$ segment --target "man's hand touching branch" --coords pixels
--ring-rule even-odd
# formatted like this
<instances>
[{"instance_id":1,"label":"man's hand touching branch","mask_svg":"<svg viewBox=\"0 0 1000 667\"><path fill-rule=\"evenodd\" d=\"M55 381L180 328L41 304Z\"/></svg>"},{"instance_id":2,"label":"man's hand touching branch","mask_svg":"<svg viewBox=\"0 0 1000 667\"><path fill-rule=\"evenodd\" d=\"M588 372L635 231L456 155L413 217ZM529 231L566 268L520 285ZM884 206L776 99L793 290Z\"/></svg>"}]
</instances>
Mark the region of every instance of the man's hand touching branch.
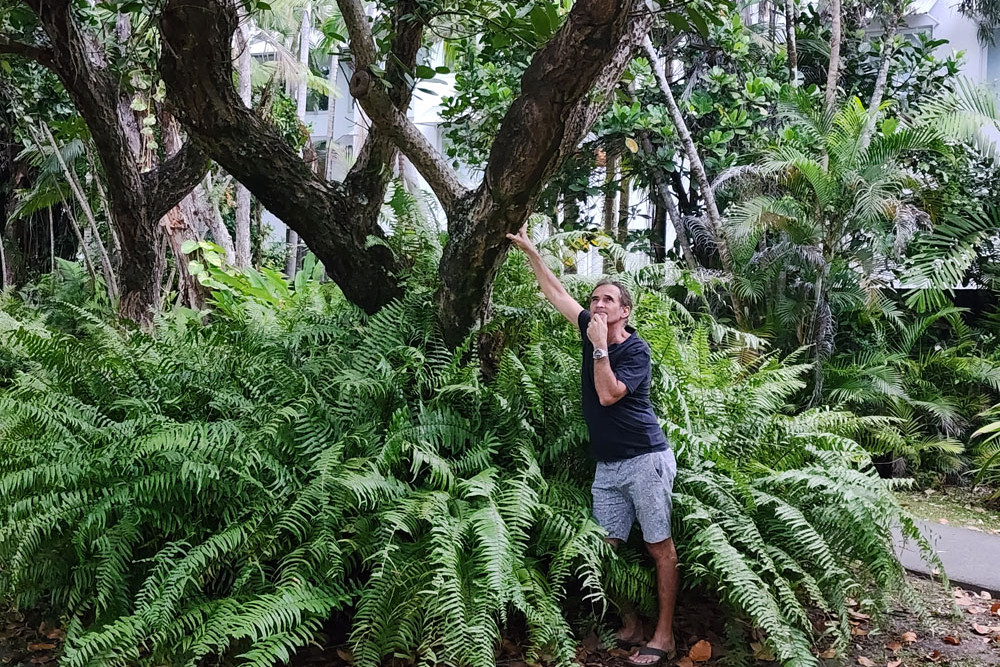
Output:
<instances>
[{"instance_id":1,"label":"man's hand touching branch","mask_svg":"<svg viewBox=\"0 0 1000 667\"><path fill-rule=\"evenodd\" d=\"M506 237L516 245L527 257L538 282L547 300L568 320L573 324L577 324L580 312L584 309L569 294L553 272L545 265L537 248L529 236L527 231L528 223L526 222L520 229L516 235L508 233Z\"/></svg>"}]
</instances>

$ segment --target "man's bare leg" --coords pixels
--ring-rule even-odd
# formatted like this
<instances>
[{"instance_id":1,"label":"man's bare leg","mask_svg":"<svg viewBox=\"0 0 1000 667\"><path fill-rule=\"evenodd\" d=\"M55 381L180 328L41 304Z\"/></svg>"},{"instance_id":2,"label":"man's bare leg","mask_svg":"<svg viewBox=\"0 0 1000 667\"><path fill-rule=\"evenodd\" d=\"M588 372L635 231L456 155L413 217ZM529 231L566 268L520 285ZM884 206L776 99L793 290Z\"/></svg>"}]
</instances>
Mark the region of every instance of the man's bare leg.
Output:
<instances>
[{"instance_id":1,"label":"man's bare leg","mask_svg":"<svg viewBox=\"0 0 1000 667\"><path fill-rule=\"evenodd\" d=\"M622 617L623 626L616 632L616 638L621 642L628 644L640 644L644 641L643 628L638 615L627 600L621 600L616 602ZM621 549L622 541L614 538L606 538L607 542L612 545L615 550Z\"/></svg>"},{"instance_id":2,"label":"man's bare leg","mask_svg":"<svg viewBox=\"0 0 1000 667\"><path fill-rule=\"evenodd\" d=\"M669 538L661 542L646 545L656 565L659 614L655 634L645 646L671 652L675 647L672 627L678 584L677 555L673 541ZM651 664L659 661L659 657L648 655L634 655L628 660L633 664Z\"/></svg>"}]
</instances>

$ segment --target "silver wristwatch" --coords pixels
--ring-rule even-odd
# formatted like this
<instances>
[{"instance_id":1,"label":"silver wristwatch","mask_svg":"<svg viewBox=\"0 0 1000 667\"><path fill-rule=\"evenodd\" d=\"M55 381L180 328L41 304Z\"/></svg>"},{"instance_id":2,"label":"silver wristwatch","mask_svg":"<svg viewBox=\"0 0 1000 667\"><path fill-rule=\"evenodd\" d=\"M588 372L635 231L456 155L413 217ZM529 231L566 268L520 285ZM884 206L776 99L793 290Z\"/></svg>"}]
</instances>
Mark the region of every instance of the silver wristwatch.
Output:
<instances>
[{"instance_id":1,"label":"silver wristwatch","mask_svg":"<svg viewBox=\"0 0 1000 667\"><path fill-rule=\"evenodd\" d=\"M596 360L602 359L608 357L608 351L604 349L599 348L595 348L593 352L593 359Z\"/></svg>"}]
</instances>

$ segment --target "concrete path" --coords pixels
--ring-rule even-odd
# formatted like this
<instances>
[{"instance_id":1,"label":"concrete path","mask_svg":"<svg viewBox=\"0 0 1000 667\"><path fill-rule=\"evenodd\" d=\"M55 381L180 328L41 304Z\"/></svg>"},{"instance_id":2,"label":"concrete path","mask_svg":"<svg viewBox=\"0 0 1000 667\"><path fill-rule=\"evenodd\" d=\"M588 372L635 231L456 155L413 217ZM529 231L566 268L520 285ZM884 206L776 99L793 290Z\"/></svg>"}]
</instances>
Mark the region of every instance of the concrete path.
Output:
<instances>
[{"instance_id":1,"label":"concrete path","mask_svg":"<svg viewBox=\"0 0 1000 667\"><path fill-rule=\"evenodd\" d=\"M1000 536L959 527L917 520L921 533L928 539L942 561L945 571L953 585L972 591L988 591L996 597L1000 597ZM911 541L904 545L899 532L895 531L896 550L901 562L906 569L921 574L930 574L931 568L921 559L918 547Z\"/></svg>"}]
</instances>

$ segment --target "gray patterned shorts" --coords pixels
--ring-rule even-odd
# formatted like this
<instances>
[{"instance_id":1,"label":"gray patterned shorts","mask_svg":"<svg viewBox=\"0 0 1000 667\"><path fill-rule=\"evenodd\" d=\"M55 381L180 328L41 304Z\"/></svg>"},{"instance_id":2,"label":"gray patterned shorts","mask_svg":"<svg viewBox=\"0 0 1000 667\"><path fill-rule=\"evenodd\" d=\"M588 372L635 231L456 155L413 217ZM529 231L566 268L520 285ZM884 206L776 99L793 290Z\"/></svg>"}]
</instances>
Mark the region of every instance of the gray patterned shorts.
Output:
<instances>
[{"instance_id":1,"label":"gray patterned shorts","mask_svg":"<svg viewBox=\"0 0 1000 667\"><path fill-rule=\"evenodd\" d=\"M633 523L638 520L645 543L655 544L671 538L672 488L676 470L676 461L673 450L669 449L618 461L598 462L592 488L594 517L608 533L608 537L624 541L628 539Z\"/></svg>"}]
</instances>

